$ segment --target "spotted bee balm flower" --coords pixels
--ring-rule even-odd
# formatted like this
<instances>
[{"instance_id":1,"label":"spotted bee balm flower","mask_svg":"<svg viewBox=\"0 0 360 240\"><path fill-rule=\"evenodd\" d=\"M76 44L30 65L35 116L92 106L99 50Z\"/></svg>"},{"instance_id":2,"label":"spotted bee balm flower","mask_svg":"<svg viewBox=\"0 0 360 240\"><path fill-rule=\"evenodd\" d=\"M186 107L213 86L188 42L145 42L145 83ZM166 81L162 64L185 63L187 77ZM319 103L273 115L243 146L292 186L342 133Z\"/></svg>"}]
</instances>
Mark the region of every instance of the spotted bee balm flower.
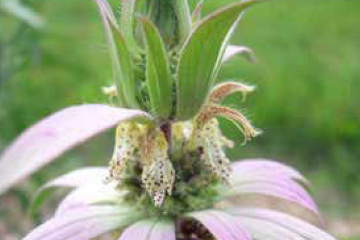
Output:
<instances>
[{"instance_id":1,"label":"spotted bee balm flower","mask_svg":"<svg viewBox=\"0 0 360 240\"><path fill-rule=\"evenodd\" d=\"M255 89L251 86L233 81L215 84L220 67L235 54L242 54L250 60L254 59L252 51L246 47L228 45L231 35L246 10L259 0L246 0L231 4L204 17L201 16L202 0L191 14L186 0L122 0L119 22L106 0L95 0L105 29L113 68L114 85L101 90L110 97L111 105L87 104L67 108L46 118L28 129L3 153L0 159L0 194L74 146L107 129L116 127L114 150L108 168L89 167L71 172L48 183L39 191L31 209L35 211L43 194L55 187L67 187L72 189L59 206L52 218L29 233L24 240L61 240L66 239L81 240L94 239L108 233L112 239L127 240L213 240L333 240L333 237L321 230L322 222L316 205L306 190L308 183L300 173L285 165L268 160L245 160L233 163L228 159L225 150L234 146L234 142L224 136L218 124L218 117L229 119L244 136L245 143L260 133L240 111L223 105L222 100L232 94L240 93L245 96Z\"/></svg>"}]
</instances>

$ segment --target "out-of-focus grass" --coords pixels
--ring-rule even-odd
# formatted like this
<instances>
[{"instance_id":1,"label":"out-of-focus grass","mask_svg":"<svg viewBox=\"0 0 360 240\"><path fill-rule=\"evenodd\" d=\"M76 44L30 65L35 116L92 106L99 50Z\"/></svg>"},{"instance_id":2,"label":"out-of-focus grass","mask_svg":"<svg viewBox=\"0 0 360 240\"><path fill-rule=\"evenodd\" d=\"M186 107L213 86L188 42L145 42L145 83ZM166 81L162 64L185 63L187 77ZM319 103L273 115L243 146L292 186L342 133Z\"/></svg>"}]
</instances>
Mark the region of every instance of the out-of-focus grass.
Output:
<instances>
[{"instance_id":1,"label":"out-of-focus grass","mask_svg":"<svg viewBox=\"0 0 360 240\"><path fill-rule=\"evenodd\" d=\"M247 45L255 50L258 60L256 65L249 64L239 58L226 65L221 74L221 79L239 79L258 86L257 91L249 97L247 102L242 105L245 112L252 119L256 126L264 129L264 135L242 148L236 148L231 154L233 158L262 157L277 159L291 164L301 169L314 184L314 191L322 208L327 209L329 213L338 214L345 211L355 214L359 214L359 207L355 207L360 195L359 187L360 177L358 173L360 166L358 159L360 155L360 111L358 106L360 85L360 32L356 30L360 22L358 15L360 1L348 1L334 0L330 1L296 0L289 1L279 0L261 4L248 11L234 36L233 43ZM210 12L215 5L220 6L231 1L209 1L213 3L206 6ZM232 126L225 126L226 132L235 139L240 136L233 131ZM241 97L232 97L229 101L230 105L241 101Z\"/></svg>"},{"instance_id":2,"label":"out-of-focus grass","mask_svg":"<svg viewBox=\"0 0 360 240\"><path fill-rule=\"evenodd\" d=\"M264 129L264 135L255 141L255 150L253 150L254 144L250 144L244 149L237 149L233 156L267 156L290 162L304 170L311 171L313 179L320 183L331 182L339 187L341 193L359 197L360 193L356 183L360 182L358 171L360 167L358 159L360 155L360 112L358 107L360 83L359 79L360 75L360 32L356 30L360 20L358 16L360 1L342 1L338 0L328 1L284 1L278 0L258 5L249 11L234 38L233 43L249 45L257 54L259 61L258 65L250 65L239 59L228 64L222 73L222 79L243 78L246 82L258 85L258 89L254 96L249 97L249 104L244 105L256 125ZM239 99L234 97L232 101Z\"/></svg>"},{"instance_id":3,"label":"out-of-focus grass","mask_svg":"<svg viewBox=\"0 0 360 240\"><path fill-rule=\"evenodd\" d=\"M234 77L240 72L248 82L255 82L259 87L255 96L249 98L250 102L248 109L257 126L264 128L265 132L262 138L255 141L255 150L249 149L249 156L265 156L289 162L303 170L315 185L315 196L319 197L318 202L331 213L348 212L358 214L360 208L355 206L356 201L344 199L340 196L351 196L358 200L360 194L358 186L360 180L358 172L360 168L358 158L360 154L359 142L360 138L360 112L357 103L359 98L357 93L360 88L360 54L360 32L355 30L360 21L357 13L360 6L359 1L273 1L252 9L245 18L241 29L237 33L234 42L247 44L254 48L260 61L257 66L243 64L236 70L235 61L223 70L223 77ZM237 150L235 155L242 156L242 150ZM253 148L250 143L247 148Z\"/></svg>"},{"instance_id":4,"label":"out-of-focus grass","mask_svg":"<svg viewBox=\"0 0 360 240\"><path fill-rule=\"evenodd\" d=\"M244 79L245 82L258 85L258 89L243 106L255 125L265 130L263 135L243 148L238 148L231 152L232 158L263 157L278 159L300 168L315 184L314 195L318 197L320 205L335 214L350 209L353 213L360 210L339 196L360 196L358 188L360 163L358 159L360 155L360 112L359 108L360 76L360 44L359 17L360 1L331 0L327 1L303 0L276 0L255 6L245 16L232 41L237 44L244 44L253 48L259 61L256 65L248 64L239 57L230 62L224 67L219 79ZM7 143L32 123L56 110L70 105L91 102L106 102L106 98L101 95L100 87L109 84L111 72L102 27L93 1L57 0L47 0L40 10L47 22L47 28L40 43L41 55L38 60L18 73L11 81L7 81L0 91L0 143ZM34 177L23 189L28 193L42 183L47 179L71 169L87 164L100 164L105 165L110 154L112 139L111 134L100 137L66 156ZM231 1L207 0L205 7L206 12ZM229 125L224 128L234 140L241 135L232 132ZM236 96L229 99L229 104L233 105L235 101L241 101L241 97Z\"/></svg>"}]
</instances>

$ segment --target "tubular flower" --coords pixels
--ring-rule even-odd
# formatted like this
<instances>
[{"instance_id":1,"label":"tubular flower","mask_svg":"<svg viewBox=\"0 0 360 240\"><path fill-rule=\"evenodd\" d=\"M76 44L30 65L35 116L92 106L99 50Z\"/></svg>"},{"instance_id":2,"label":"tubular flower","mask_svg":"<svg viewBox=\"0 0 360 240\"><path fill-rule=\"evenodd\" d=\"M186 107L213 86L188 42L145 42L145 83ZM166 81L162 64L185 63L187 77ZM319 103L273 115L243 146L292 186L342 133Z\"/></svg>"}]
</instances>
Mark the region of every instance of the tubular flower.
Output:
<instances>
[{"instance_id":1,"label":"tubular flower","mask_svg":"<svg viewBox=\"0 0 360 240\"><path fill-rule=\"evenodd\" d=\"M46 184L36 196L30 212L36 211L45 193L56 187L67 187L72 189L60 204L52 218L29 233L24 240L88 240L110 233L113 239L162 240L270 240L335 240L321 229L321 219L316 206L303 186L309 184L299 172L285 165L267 160L248 160L232 163L225 153L226 149L235 146L234 142L223 135L217 118L225 118L233 122L244 136L245 142L259 135L260 131L256 129L241 111L222 105L222 100L231 94L242 93L244 97L255 87L232 81L215 85L221 65L237 54L243 54L250 60L254 59L252 51L246 47L229 45L229 39L247 9L259 0L246 0L233 3L206 16L201 16L201 2L191 16L187 0L122 0L120 22L115 15L106 0L95 0L105 29L113 70L114 85L102 90L109 98L112 105L98 104L86 104L66 108L44 119L28 129L0 155L0 194L80 143L108 129L117 127L114 150L108 168L86 168L69 173ZM303 217L296 215L300 211L306 213ZM263 203L264 198L266 203L278 203L270 206Z\"/></svg>"},{"instance_id":2,"label":"tubular flower","mask_svg":"<svg viewBox=\"0 0 360 240\"><path fill-rule=\"evenodd\" d=\"M143 158L145 162L143 166L142 177L142 181L146 189L154 200L155 206L159 206L163 203L166 193L171 196L175 178L175 173L171 162L168 153L169 149L168 144L163 132L158 131L156 133L150 134L152 135L145 140L149 141L143 145L147 145L145 150Z\"/></svg>"},{"instance_id":3,"label":"tubular flower","mask_svg":"<svg viewBox=\"0 0 360 240\"><path fill-rule=\"evenodd\" d=\"M127 168L128 164L136 162L140 158L139 151L141 143L141 128L138 124L131 122L120 123L117 128L116 133L115 147L114 152L112 158L110 162L109 173L110 171L110 176L109 180L115 180L119 181Z\"/></svg>"},{"instance_id":4,"label":"tubular flower","mask_svg":"<svg viewBox=\"0 0 360 240\"><path fill-rule=\"evenodd\" d=\"M224 147L232 147L233 143L222 135L219 128L218 123L216 119L213 119L208 122L199 130L195 130L193 144L195 148L201 152L200 159L202 163L213 175L221 180L221 181L229 184L229 179L231 175L230 160L226 156L224 151Z\"/></svg>"}]
</instances>

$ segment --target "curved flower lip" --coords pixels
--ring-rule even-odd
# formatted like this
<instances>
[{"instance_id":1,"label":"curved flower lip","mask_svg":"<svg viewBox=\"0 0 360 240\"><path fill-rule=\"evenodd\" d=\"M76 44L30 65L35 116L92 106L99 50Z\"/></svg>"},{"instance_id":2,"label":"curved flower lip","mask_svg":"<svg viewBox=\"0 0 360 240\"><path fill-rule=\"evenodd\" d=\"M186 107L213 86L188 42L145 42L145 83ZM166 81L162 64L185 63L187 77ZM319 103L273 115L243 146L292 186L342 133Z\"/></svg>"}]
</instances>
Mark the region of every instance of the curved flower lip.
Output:
<instances>
[{"instance_id":1,"label":"curved flower lip","mask_svg":"<svg viewBox=\"0 0 360 240\"><path fill-rule=\"evenodd\" d=\"M300 188L296 186L291 186L292 184L288 182L289 186L282 184L281 181L273 181L261 179L261 180L254 179L248 182L249 183L244 183L240 186L234 187L234 189L230 190L229 193L225 193L224 195L230 197L230 196L239 195L257 194L273 196L278 198L287 200L296 203L317 214L318 214L318 210L315 204L308 194Z\"/></svg>"},{"instance_id":2,"label":"curved flower lip","mask_svg":"<svg viewBox=\"0 0 360 240\"><path fill-rule=\"evenodd\" d=\"M254 219L259 221L256 223L249 223L254 227L264 222L273 223L277 227L271 226L268 228L273 230L272 234L276 235L280 238L281 234L275 233L279 230L286 230L292 234L296 237L290 239L297 239L301 240L305 239L314 240L335 240L333 237L320 229L300 219L294 217L285 213L278 212L271 210L267 209L255 208L239 208L235 209L229 209L228 212L230 212L234 215L238 217L239 222L243 221L247 219ZM253 232L257 232L261 234L261 232L257 229Z\"/></svg>"},{"instance_id":3,"label":"curved flower lip","mask_svg":"<svg viewBox=\"0 0 360 240\"><path fill-rule=\"evenodd\" d=\"M89 184L79 187L74 190L64 198L64 199L59 205L55 214L56 215L61 215L70 210L83 206L99 204L114 204L119 203L122 198L127 192L125 191L118 191L115 185L111 184Z\"/></svg>"},{"instance_id":4,"label":"curved flower lip","mask_svg":"<svg viewBox=\"0 0 360 240\"><path fill-rule=\"evenodd\" d=\"M283 176L294 180L299 181L304 184L308 185L309 181L298 171L284 164L270 160L266 159L245 159L234 163L232 166L236 171L259 173L259 174L266 173L270 173L275 174L279 176ZM237 174L233 176L236 178Z\"/></svg>"},{"instance_id":5,"label":"curved flower lip","mask_svg":"<svg viewBox=\"0 0 360 240\"><path fill-rule=\"evenodd\" d=\"M98 184L102 183L107 176L108 174L108 169L104 167L88 167L73 171L60 177L53 180L44 185L40 190L41 191L47 188L58 187L80 187L84 185L91 184Z\"/></svg>"},{"instance_id":6,"label":"curved flower lip","mask_svg":"<svg viewBox=\"0 0 360 240\"><path fill-rule=\"evenodd\" d=\"M113 182L109 183L105 181L108 175L108 169L104 167L88 167L73 171L57 178L44 185L36 194L29 209L30 214L38 210L43 201L42 195L48 193L46 192L57 187L68 188L74 188L60 203L55 214L56 216L61 215L70 210L85 206L100 204L108 204L108 205L120 203L122 198L126 192L125 190L119 191L117 188L117 184Z\"/></svg>"},{"instance_id":7,"label":"curved flower lip","mask_svg":"<svg viewBox=\"0 0 360 240\"><path fill-rule=\"evenodd\" d=\"M53 190L58 187L69 188L77 188L63 201L64 203L66 199L70 199L72 203L65 206L70 205L72 208L75 204L77 206L84 205L92 203L100 202L98 197L94 199L88 198L87 195L92 197L97 196L105 192L103 191L95 191L91 189L87 188L87 186L90 186L96 190L101 186L107 187L103 185L104 181L108 175L108 169L104 167L87 167L77 170L73 171L69 173L59 177L47 183L43 186L36 192L34 197L29 207L28 213L32 215L36 212L41 205L45 196ZM81 195L85 196L83 200L84 204L80 204L72 199L78 199ZM70 195L75 195L75 197L70 198ZM87 192L84 190L89 189ZM109 191L104 191L107 193Z\"/></svg>"},{"instance_id":8,"label":"curved flower lip","mask_svg":"<svg viewBox=\"0 0 360 240\"><path fill-rule=\"evenodd\" d=\"M316 205L310 195L306 191L298 182L308 184L308 181L298 172L294 169L283 164L272 161L262 159L246 160L234 163L232 166L234 173L231 180L233 186L229 189L221 192L224 198L239 195L258 194L271 196L293 202L302 206L319 216L319 213Z\"/></svg>"},{"instance_id":9,"label":"curved flower lip","mask_svg":"<svg viewBox=\"0 0 360 240\"><path fill-rule=\"evenodd\" d=\"M133 209L129 209L120 208L117 206L83 206L69 211L62 215L56 216L34 230L23 239L24 240L84 240L92 239L102 234L109 232L122 226L127 225L134 221L134 213Z\"/></svg>"},{"instance_id":10,"label":"curved flower lip","mask_svg":"<svg viewBox=\"0 0 360 240\"><path fill-rule=\"evenodd\" d=\"M44 119L28 129L15 140L3 153L0 157L0 194L7 190L15 184L53 160L66 151L94 136L106 130L115 126L120 122L136 118L146 119L147 121L151 121L152 117L146 113L138 110L121 109L100 104L85 104L64 109Z\"/></svg>"}]
</instances>

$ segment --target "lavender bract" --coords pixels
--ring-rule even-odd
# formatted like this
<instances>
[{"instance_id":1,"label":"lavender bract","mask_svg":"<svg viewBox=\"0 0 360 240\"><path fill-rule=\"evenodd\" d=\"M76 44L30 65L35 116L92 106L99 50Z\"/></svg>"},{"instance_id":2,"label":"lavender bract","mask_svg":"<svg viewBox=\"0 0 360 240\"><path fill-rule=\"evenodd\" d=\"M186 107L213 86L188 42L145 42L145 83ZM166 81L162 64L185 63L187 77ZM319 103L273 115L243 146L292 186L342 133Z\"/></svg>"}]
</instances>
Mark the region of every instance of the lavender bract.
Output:
<instances>
[{"instance_id":1,"label":"lavender bract","mask_svg":"<svg viewBox=\"0 0 360 240\"><path fill-rule=\"evenodd\" d=\"M88 240L110 232L115 239L124 240L128 239L179 240L191 239L248 240L291 239L330 240L335 239L319 228L321 221L316 205L303 186L307 184L306 179L295 170L285 165L267 160L249 160L233 163L227 158L225 150L234 146L234 142L222 135L217 118L222 117L232 121L244 137L244 143L261 134L240 111L222 105L222 101L229 95L239 93L245 96L253 91L254 87L234 81L215 84L221 65L237 54L244 54L249 60L254 61L253 53L249 48L240 46L229 46L230 37L247 8L259 0L250 0L234 3L201 19L201 5L197 6L191 17L187 0L149 1L123 0L119 23L106 0L95 0L102 18L108 42L113 69L114 86L102 88L114 102L113 106L94 104L88 104L68 108L43 120L27 130L3 153L0 159L0 194L77 144L109 128L117 127L114 151L107 170L103 168L87 168L75 171L52 181L44 186L42 191L58 187L67 187L73 189L59 205L54 217L28 234L24 240L46 240L63 239ZM236 200L244 200L249 197L274 199L284 205L293 205L310 216L313 224L277 209L273 209L256 201L236 205ZM35 198L33 211L40 205ZM143 14L140 18L135 17L139 12ZM15 165L18 171L12 171Z\"/></svg>"}]
</instances>

